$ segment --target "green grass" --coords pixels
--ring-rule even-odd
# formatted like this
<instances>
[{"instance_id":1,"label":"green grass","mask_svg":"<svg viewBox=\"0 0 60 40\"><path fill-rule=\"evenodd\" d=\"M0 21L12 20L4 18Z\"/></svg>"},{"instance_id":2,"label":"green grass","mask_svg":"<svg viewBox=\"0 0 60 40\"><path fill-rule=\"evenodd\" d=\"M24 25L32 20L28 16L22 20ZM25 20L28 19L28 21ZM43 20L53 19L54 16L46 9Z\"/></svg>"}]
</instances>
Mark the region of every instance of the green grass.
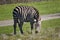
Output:
<instances>
[{"instance_id":1,"label":"green grass","mask_svg":"<svg viewBox=\"0 0 60 40\"><path fill-rule=\"evenodd\" d=\"M4 27L0 27L0 34L2 34L7 33L5 34L13 33L13 26L2 26ZM22 25L25 26L23 28L25 32L27 29L30 29L29 25L30 26L28 22L27 24ZM19 31L19 28L17 24L17 31ZM3 29L4 29L4 30L3 31Z\"/></svg>"},{"instance_id":2,"label":"green grass","mask_svg":"<svg viewBox=\"0 0 60 40\"><path fill-rule=\"evenodd\" d=\"M60 19L54 19L50 20L44 21L43 20L42 25L43 28L47 28L50 27L48 28L52 27L50 28L60 27Z\"/></svg>"},{"instance_id":3,"label":"green grass","mask_svg":"<svg viewBox=\"0 0 60 40\"><path fill-rule=\"evenodd\" d=\"M56 0L58 1L47 1L35 2L27 3L23 3L11 4L0 5L0 20L7 20L12 19L12 13L13 9L17 6L24 5L32 6L38 9L38 10L41 15L46 14L50 14L59 13L60 11L60 1Z\"/></svg>"},{"instance_id":4,"label":"green grass","mask_svg":"<svg viewBox=\"0 0 60 40\"><path fill-rule=\"evenodd\" d=\"M35 40L39 39L37 40L53 40L54 37L54 40L60 40L60 35L59 37L60 31L60 19L54 19L50 20L42 21L41 33L39 34L34 35L30 34L27 34L27 30L28 32L30 30L30 26L29 23L23 25L23 29L25 33L24 35L22 35L19 33L18 35L19 29L17 26L17 35L15 36L9 33L13 33L13 26L8 26L0 27L0 33L0 38L1 40L5 38L4 37L4 36L1 35L1 34L5 34L7 37L5 39L8 40L15 40L19 39L26 40L33 40L31 39ZM32 36L32 37L31 38L31 36ZM40 39L40 37L41 37L41 38Z\"/></svg>"},{"instance_id":5,"label":"green grass","mask_svg":"<svg viewBox=\"0 0 60 40\"><path fill-rule=\"evenodd\" d=\"M6 34L14 32L13 31L13 26L6 26L4 27L0 27L0 34L6 33Z\"/></svg>"},{"instance_id":6,"label":"green grass","mask_svg":"<svg viewBox=\"0 0 60 40\"><path fill-rule=\"evenodd\" d=\"M60 19L54 19L52 20L42 21L42 27L43 29L52 28L60 27ZM13 26L4 26L2 27L1 25L0 30L0 34L7 33L9 33L13 32ZM24 31L28 30L29 28L30 30L30 23L28 22L29 23L25 23L23 26ZM17 30L19 30L19 27L17 25ZM4 29L4 30L3 31L3 29Z\"/></svg>"}]
</instances>

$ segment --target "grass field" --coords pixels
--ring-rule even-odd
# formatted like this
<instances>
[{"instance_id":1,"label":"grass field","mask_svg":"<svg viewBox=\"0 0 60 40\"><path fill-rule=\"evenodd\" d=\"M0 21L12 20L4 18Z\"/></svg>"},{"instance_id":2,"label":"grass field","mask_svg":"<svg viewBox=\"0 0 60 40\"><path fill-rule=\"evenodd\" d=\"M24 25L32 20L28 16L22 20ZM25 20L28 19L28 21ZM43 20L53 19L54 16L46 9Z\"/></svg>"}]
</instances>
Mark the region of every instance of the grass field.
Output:
<instances>
[{"instance_id":1,"label":"grass field","mask_svg":"<svg viewBox=\"0 0 60 40\"><path fill-rule=\"evenodd\" d=\"M12 19L12 12L15 7L21 5L25 5L32 6L38 9L38 10L41 15L46 14L50 14L59 13L60 11L60 1L56 0L58 1L48 1L36 2L27 3L23 3L11 4L0 5L0 21L3 20L7 20Z\"/></svg>"},{"instance_id":2,"label":"grass field","mask_svg":"<svg viewBox=\"0 0 60 40\"><path fill-rule=\"evenodd\" d=\"M10 33L13 33L13 26L10 26L0 27L0 40L4 39L9 40L19 40L17 39L26 40L38 40L36 39L41 40L60 40L60 35L59 37L60 33L60 19L54 19L52 20L42 21L41 33L39 34L34 35L30 34L29 35L27 31L31 30L30 29L29 25L30 27L29 23L23 25L23 29L26 34L22 35L18 33L19 31L18 26L17 29L17 35L15 35L15 36ZM5 37L5 39L3 35L7 36ZM31 38L31 36L32 36L32 37Z\"/></svg>"}]
</instances>

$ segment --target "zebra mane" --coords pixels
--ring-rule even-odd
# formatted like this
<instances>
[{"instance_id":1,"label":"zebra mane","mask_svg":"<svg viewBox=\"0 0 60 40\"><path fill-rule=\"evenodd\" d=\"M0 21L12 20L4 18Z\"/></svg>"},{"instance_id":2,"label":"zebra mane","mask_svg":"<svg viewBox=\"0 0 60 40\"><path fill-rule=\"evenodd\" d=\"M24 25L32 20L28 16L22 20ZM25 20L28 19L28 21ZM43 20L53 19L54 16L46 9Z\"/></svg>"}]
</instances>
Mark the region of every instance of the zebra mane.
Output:
<instances>
[{"instance_id":1,"label":"zebra mane","mask_svg":"<svg viewBox=\"0 0 60 40\"><path fill-rule=\"evenodd\" d=\"M36 14L38 20L39 17L39 13L37 9L33 7L36 12L37 16Z\"/></svg>"}]
</instances>

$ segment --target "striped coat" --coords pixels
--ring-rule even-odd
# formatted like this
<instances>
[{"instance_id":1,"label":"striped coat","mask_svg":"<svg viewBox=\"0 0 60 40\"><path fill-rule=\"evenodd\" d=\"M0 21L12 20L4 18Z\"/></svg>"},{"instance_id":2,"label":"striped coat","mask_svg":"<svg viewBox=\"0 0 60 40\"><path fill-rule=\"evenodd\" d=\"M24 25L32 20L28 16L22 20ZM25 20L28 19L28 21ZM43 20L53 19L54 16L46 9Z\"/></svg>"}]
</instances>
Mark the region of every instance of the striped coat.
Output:
<instances>
[{"instance_id":1,"label":"striped coat","mask_svg":"<svg viewBox=\"0 0 60 40\"><path fill-rule=\"evenodd\" d=\"M39 13L35 13L38 12L35 8L28 6L19 6L15 8L13 12L13 17L16 18L20 18L21 22L26 21L30 21L30 20L35 18L35 19L39 17Z\"/></svg>"},{"instance_id":2,"label":"striped coat","mask_svg":"<svg viewBox=\"0 0 60 40\"><path fill-rule=\"evenodd\" d=\"M14 34L16 34L16 23L18 23L21 33L23 34L23 32L22 28L23 22L30 22L31 26L31 31L33 28L33 24L36 22L37 24L40 19L41 21L41 18L39 18L39 13L37 9L33 7L27 6L16 6L18 7L14 8L13 13L14 25ZM34 21L35 19L36 21Z\"/></svg>"}]
</instances>

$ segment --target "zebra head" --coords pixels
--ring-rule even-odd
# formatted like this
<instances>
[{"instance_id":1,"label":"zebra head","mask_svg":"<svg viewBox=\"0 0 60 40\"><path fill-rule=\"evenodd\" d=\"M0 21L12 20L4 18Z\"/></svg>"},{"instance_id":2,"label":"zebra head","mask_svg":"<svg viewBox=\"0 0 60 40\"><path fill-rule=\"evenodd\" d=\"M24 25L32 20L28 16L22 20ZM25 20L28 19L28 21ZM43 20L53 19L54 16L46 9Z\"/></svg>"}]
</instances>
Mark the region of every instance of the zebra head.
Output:
<instances>
[{"instance_id":1,"label":"zebra head","mask_svg":"<svg viewBox=\"0 0 60 40\"><path fill-rule=\"evenodd\" d=\"M41 27L41 18L39 16L38 22L35 18L34 22L35 21L34 27L35 25L35 33L39 33L38 32L40 33Z\"/></svg>"}]
</instances>

